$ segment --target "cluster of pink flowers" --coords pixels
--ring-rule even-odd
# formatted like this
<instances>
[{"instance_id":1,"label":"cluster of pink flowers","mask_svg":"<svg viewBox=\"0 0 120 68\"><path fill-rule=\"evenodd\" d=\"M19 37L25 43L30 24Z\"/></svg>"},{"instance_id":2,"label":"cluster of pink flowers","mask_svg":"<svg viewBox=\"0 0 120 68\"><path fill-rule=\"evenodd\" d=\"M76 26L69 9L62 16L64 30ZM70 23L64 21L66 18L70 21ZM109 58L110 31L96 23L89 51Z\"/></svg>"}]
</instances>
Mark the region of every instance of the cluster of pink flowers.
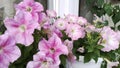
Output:
<instances>
[{"instance_id":1,"label":"cluster of pink flowers","mask_svg":"<svg viewBox=\"0 0 120 68\"><path fill-rule=\"evenodd\" d=\"M34 55L33 61L30 61L27 66L27 68L59 68L60 61L59 56L62 54L67 55L68 53L68 51L67 46L64 45L61 40L56 34L60 32L59 30L54 30L56 29L52 26L50 25L53 23L49 22L52 20L49 18L53 18L56 17L56 12L48 10L46 15L43 11L43 7L40 3L36 2L33 1L35 0L24 0L17 5L16 6L16 13L13 19L9 18L6 18L4 21L5 26L7 29L4 34L0 36L0 68L8 68L10 63L12 63L18 59L21 55L20 49L15 45L18 44L22 44L26 46L30 46L34 41L33 35L32 34L34 33L35 29L41 30L41 28L48 29L50 30L50 33L53 33L49 36L49 40L48 41L44 39L40 41L39 45L39 51L38 53Z\"/></svg>"},{"instance_id":2,"label":"cluster of pink flowers","mask_svg":"<svg viewBox=\"0 0 120 68\"><path fill-rule=\"evenodd\" d=\"M85 27L83 26L87 25L87 20L85 18L76 16L74 15L69 15L71 14L67 15L66 15L64 19L63 18L57 19L59 20L56 20L55 24L56 28L60 30L64 30L66 34L67 36L68 34L68 38L69 37L73 40L78 40L80 38L84 38L85 36L85 28L84 30Z\"/></svg>"},{"instance_id":3,"label":"cluster of pink flowers","mask_svg":"<svg viewBox=\"0 0 120 68\"><path fill-rule=\"evenodd\" d=\"M35 0L24 0L24 1L17 5L16 6L16 13L13 19L7 18L6 18L4 22L5 26L7 29L4 34L0 36L0 68L8 68L10 63L12 63L18 59L21 55L20 49L16 46L16 43L24 44L24 45L28 46L33 43L34 40L32 35L35 29L39 26L38 19L39 15L37 14L40 13L42 10L43 12L43 7L40 3L36 2L33 1Z\"/></svg>"},{"instance_id":4,"label":"cluster of pink flowers","mask_svg":"<svg viewBox=\"0 0 120 68\"><path fill-rule=\"evenodd\" d=\"M24 0L24 1L17 5L16 6L16 16L15 14L14 19L8 19L10 18L5 19L5 25L9 34L13 35L17 43L20 43L25 45L28 46L33 43L34 39L33 41L33 37L32 35L35 29L37 29L39 25L38 20L39 16L38 12L39 14L42 10L43 12L43 7L40 3L36 2L33 1L35 0Z\"/></svg>"},{"instance_id":5,"label":"cluster of pink flowers","mask_svg":"<svg viewBox=\"0 0 120 68\"><path fill-rule=\"evenodd\" d=\"M7 29L3 35L0 35L0 68L8 68L10 63L12 63L18 59L21 55L20 49L16 46L17 42L18 44L22 44L26 46L30 46L34 41L33 34L35 30L36 29L40 31L44 31L47 35L48 40L46 40L46 38L41 39L38 45L38 50L39 50L33 57L33 61L28 62L27 67L28 68L59 68L60 63L60 55L66 55L71 62L73 62L76 58L72 51L73 47L73 42L81 38L82 40L86 35L87 33L94 32L99 32L101 36L99 43L101 45L105 47L100 51L108 52L112 50L115 50L119 48L120 37L117 35L120 35L120 34L119 30L118 32L113 31L111 28L106 26L102 28L97 28L93 25L89 23L88 23L86 19L82 17L80 17L73 15L67 14L69 15L65 15L65 18L58 18L56 12L52 10L47 10L46 13L42 11L44 11L44 10L43 6L39 3L34 1L35 0L24 0L14 7L16 7L16 13L13 19L7 18L4 21L5 26ZM70 38L68 41L68 39L62 40L63 35L63 31L66 35L66 36ZM81 48L77 48L79 52L84 52L84 48L82 47L82 51L80 51L81 49Z\"/></svg>"}]
</instances>

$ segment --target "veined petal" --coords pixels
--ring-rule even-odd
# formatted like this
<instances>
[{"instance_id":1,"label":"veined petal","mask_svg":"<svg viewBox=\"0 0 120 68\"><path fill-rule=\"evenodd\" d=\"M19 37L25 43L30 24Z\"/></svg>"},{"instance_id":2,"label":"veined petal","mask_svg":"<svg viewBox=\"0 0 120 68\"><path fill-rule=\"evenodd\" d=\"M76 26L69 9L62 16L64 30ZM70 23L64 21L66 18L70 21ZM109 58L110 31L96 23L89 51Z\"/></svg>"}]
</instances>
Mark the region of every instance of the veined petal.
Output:
<instances>
[{"instance_id":1,"label":"veined petal","mask_svg":"<svg viewBox=\"0 0 120 68\"><path fill-rule=\"evenodd\" d=\"M39 50L43 51L47 51L50 47L48 43L45 39L44 39L40 41L39 44Z\"/></svg>"}]
</instances>

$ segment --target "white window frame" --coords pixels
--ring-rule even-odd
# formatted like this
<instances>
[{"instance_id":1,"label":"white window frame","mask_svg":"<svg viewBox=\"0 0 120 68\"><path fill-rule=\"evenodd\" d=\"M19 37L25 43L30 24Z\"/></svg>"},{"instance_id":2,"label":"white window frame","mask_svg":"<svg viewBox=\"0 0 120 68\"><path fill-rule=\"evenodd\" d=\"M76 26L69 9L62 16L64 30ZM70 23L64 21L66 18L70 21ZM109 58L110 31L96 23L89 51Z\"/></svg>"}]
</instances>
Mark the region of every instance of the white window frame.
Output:
<instances>
[{"instance_id":1,"label":"white window frame","mask_svg":"<svg viewBox=\"0 0 120 68\"><path fill-rule=\"evenodd\" d=\"M63 16L69 14L71 14L78 15L79 9L79 0L48 0L48 9L53 10L55 10L57 12L58 16Z\"/></svg>"}]
</instances>

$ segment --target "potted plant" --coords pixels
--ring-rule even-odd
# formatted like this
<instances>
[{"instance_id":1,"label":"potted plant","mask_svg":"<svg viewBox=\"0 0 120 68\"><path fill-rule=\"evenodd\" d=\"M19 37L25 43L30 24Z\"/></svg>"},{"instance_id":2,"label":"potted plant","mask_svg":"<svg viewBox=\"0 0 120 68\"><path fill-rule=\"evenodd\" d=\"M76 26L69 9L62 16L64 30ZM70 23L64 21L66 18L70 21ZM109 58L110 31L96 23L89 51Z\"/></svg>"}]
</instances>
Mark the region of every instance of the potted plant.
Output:
<instances>
[{"instance_id":1,"label":"potted plant","mask_svg":"<svg viewBox=\"0 0 120 68\"><path fill-rule=\"evenodd\" d=\"M118 66L120 57L119 55L120 53L119 48L120 36L119 38L120 32L120 31L112 29L111 27L107 25L107 22L101 19L95 15L97 19L93 20L93 24L88 23L88 21L84 18L69 14L64 17L65 18L57 17L56 11L52 10L48 10L44 12L44 8L43 7L40 3L36 2L33 0L24 0L17 5L16 6L16 13L14 17L15 18L7 18L4 20L4 24L6 29L0 36L0 68L67 68L65 67L71 68L69 67L77 68L84 67L76 65L80 63L85 64L90 61L91 64L101 64L101 68L105 68L107 67L109 68L113 66ZM100 65L96 66L95 68L98 67L100 68ZM108 65L105 64L109 63L108 64Z\"/></svg>"}]
</instances>

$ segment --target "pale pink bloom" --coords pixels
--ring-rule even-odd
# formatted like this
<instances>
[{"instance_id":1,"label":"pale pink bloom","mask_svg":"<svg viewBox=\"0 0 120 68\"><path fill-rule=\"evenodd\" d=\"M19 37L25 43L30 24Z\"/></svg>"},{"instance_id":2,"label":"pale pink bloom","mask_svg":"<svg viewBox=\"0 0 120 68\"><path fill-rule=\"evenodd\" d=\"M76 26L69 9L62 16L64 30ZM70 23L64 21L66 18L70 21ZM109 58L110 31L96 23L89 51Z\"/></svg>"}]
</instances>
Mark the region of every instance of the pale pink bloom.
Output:
<instances>
[{"instance_id":1,"label":"pale pink bloom","mask_svg":"<svg viewBox=\"0 0 120 68\"><path fill-rule=\"evenodd\" d=\"M78 17L79 16L68 14L65 19L70 23L77 23Z\"/></svg>"},{"instance_id":2,"label":"pale pink bloom","mask_svg":"<svg viewBox=\"0 0 120 68\"><path fill-rule=\"evenodd\" d=\"M16 14L22 11L23 12L25 13L25 16L30 16L27 18L31 17L35 20L37 21L38 19L38 12L40 12L44 10L43 6L38 2L36 2L33 0L23 0L23 1L19 3L16 7Z\"/></svg>"},{"instance_id":3,"label":"pale pink bloom","mask_svg":"<svg viewBox=\"0 0 120 68\"><path fill-rule=\"evenodd\" d=\"M101 35L103 39L102 38L101 45L105 47L102 49L100 50L108 52L112 50L115 50L119 48L119 42L117 38L117 33L114 31L109 27L104 27L102 31L101 30Z\"/></svg>"},{"instance_id":4,"label":"pale pink bloom","mask_svg":"<svg viewBox=\"0 0 120 68\"><path fill-rule=\"evenodd\" d=\"M35 28L39 27L38 26L38 22L37 24L36 22L32 20L30 21L25 19L24 16L25 15L21 16L16 16L14 21L14 19L5 19L4 23L5 21L5 25L6 27L8 32L15 37L16 42L19 43L23 44L27 46L31 44L32 44L33 40L34 42L32 34L34 32Z\"/></svg>"},{"instance_id":5,"label":"pale pink bloom","mask_svg":"<svg viewBox=\"0 0 120 68\"><path fill-rule=\"evenodd\" d=\"M108 68L113 68L113 66L118 66L119 64L119 62L108 62L107 67Z\"/></svg>"},{"instance_id":6,"label":"pale pink bloom","mask_svg":"<svg viewBox=\"0 0 120 68\"><path fill-rule=\"evenodd\" d=\"M16 46L14 38L11 36L7 34L9 33L6 33L0 36L0 68L8 68L10 63L12 63L18 59L21 55L20 49Z\"/></svg>"},{"instance_id":7,"label":"pale pink bloom","mask_svg":"<svg viewBox=\"0 0 120 68\"><path fill-rule=\"evenodd\" d=\"M88 23L86 19L82 17L78 17L77 23L80 25L87 25L87 23Z\"/></svg>"},{"instance_id":8,"label":"pale pink bloom","mask_svg":"<svg viewBox=\"0 0 120 68\"><path fill-rule=\"evenodd\" d=\"M56 17L57 15L57 13L53 10L46 10L47 15L52 18Z\"/></svg>"},{"instance_id":9,"label":"pale pink bloom","mask_svg":"<svg viewBox=\"0 0 120 68\"><path fill-rule=\"evenodd\" d=\"M83 53L85 52L85 48L83 47L79 47L77 50L78 52Z\"/></svg>"},{"instance_id":10,"label":"pale pink bloom","mask_svg":"<svg viewBox=\"0 0 120 68\"><path fill-rule=\"evenodd\" d=\"M74 55L72 51L73 47L73 41L69 41L68 39L64 41L64 43L67 47L68 49L68 53L69 51L67 58L68 56L68 60L71 62L74 62L76 60L76 56Z\"/></svg>"},{"instance_id":11,"label":"pale pink bloom","mask_svg":"<svg viewBox=\"0 0 120 68\"><path fill-rule=\"evenodd\" d=\"M39 52L33 56L33 61L28 62L28 63L26 68L59 68L59 63L55 63L57 62L50 57L47 57L45 53L41 52Z\"/></svg>"},{"instance_id":12,"label":"pale pink bloom","mask_svg":"<svg viewBox=\"0 0 120 68\"><path fill-rule=\"evenodd\" d=\"M63 54L67 55L68 54L68 50L66 46L62 43L61 39L55 34L53 34L52 37L50 37L48 41L44 39L39 42L39 50L45 53L49 56L53 58L56 57L61 56L59 55Z\"/></svg>"},{"instance_id":13,"label":"pale pink bloom","mask_svg":"<svg viewBox=\"0 0 120 68\"><path fill-rule=\"evenodd\" d=\"M84 28L80 26L77 24L70 24L67 26L66 33L68 36L69 37L73 40L78 40L80 38L84 38L85 34Z\"/></svg>"},{"instance_id":14,"label":"pale pink bloom","mask_svg":"<svg viewBox=\"0 0 120 68\"><path fill-rule=\"evenodd\" d=\"M64 19L61 18L59 19L55 22L55 27L59 29L60 30L65 30L68 24L68 22Z\"/></svg>"},{"instance_id":15,"label":"pale pink bloom","mask_svg":"<svg viewBox=\"0 0 120 68\"><path fill-rule=\"evenodd\" d=\"M107 68L113 68L113 66L118 66L119 64L118 60L117 62L112 62L105 58L104 59L107 63Z\"/></svg>"}]
</instances>

